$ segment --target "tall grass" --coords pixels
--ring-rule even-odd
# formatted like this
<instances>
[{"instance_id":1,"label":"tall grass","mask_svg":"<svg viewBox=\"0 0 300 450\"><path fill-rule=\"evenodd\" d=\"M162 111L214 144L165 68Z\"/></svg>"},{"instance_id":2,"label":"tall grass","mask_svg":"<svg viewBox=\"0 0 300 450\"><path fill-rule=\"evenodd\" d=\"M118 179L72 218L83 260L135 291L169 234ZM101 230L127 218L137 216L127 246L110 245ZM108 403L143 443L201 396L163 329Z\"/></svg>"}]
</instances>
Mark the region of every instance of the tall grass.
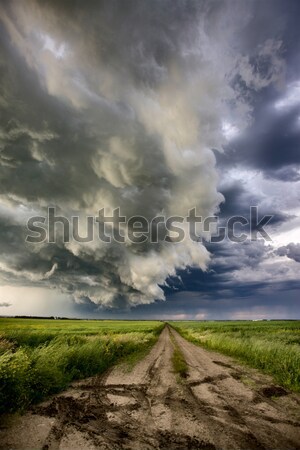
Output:
<instances>
[{"instance_id":1,"label":"tall grass","mask_svg":"<svg viewBox=\"0 0 300 450\"><path fill-rule=\"evenodd\" d=\"M149 348L154 344L164 324L155 322L151 329L144 326L145 331L132 331L133 328L142 330L143 326L135 326L131 323L131 331L127 325L123 334L118 327L118 332L91 333L86 328L86 333L64 332L62 327L56 333L52 329L50 333L45 330L25 330L22 336L22 330L15 331L11 330L4 332L0 341L0 413L9 412L26 408L32 403L38 402L49 395L56 393L67 387L71 381L102 373L109 367L121 359L139 352L145 353L145 349Z\"/></svg>"},{"instance_id":2,"label":"tall grass","mask_svg":"<svg viewBox=\"0 0 300 450\"><path fill-rule=\"evenodd\" d=\"M238 358L251 366L259 369L273 376L278 383L292 390L300 392L300 321L291 322L277 321L275 322L210 322L177 322L172 324L185 338L208 349L219 351L225 354Z\"/></svg>"},{"instance_id":3,"label":"tall grass","mask_svg":"<svg viewBox=\"0 0 300 450\"><path fill-rule=\"evenodd\" d=\"M176 373L182 378L186 378L188 371L188 367L184 357L181 350L180 349L172 334L171 333L171 338L173 345L172 366L173 364L174 372Z\"/></svg>"}]
</instances>

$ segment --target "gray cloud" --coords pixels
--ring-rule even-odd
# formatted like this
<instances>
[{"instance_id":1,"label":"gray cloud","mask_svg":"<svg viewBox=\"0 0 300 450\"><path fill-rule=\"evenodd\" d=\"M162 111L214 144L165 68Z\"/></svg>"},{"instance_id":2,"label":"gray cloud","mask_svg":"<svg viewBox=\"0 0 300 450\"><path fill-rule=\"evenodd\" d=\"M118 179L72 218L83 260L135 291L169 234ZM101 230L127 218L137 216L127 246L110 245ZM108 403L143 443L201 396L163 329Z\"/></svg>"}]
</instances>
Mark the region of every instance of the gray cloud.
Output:
<instances>
[{"instance_id":1,"label":"gray cloud","mask_svg":"<svg viewBox=\"0 0 300 450\"><path fill-rule=\"evenodd\" d=\"M294 243L287 244L289 245L279 247L276 252L279 256L286 256L291 259L297 262L300 262L300 244L298 243L296 244Z\"/></svg>"},{"instance_id":2,"label":"gray cloud","mask_svg":"<svg viewBox=\"0 0 300 450\"><path fill-rule=\"evenodd\" d=\"M265 108L257 114L256 120L246 133L235 139L231 142L224 155L220 155L220 164L232 166L234 164L262 170L268 178L275 178L284 181L299 181L300 177L300 154L299 150L300 140L299 118L300 110L300 105L289 105L286 110L276 110L274 106L277 103L273 100L272 104Z\"/></svg>"},{"instance_id":3,"label":"gray cloud","mask_svg":"<svg viewBox=\"0 0 300 450\"><path fill-rule=\"evenodd\" d=\"M151 218L159 214L186 215L189 209L195 207L203 217L216 212L223 197L218 192L218 179L212 147L221 150L226 143L223 124L233 120L241 130L249 124L255 93L282 79L283 65L280 40L264 35L249 47L245 30L253 20L256 5L237 2L128 1L92 2L82 5L58 1L4 2L1 6L1 36L0 71L2 76L0 105L3 120L0 132L0 187L2 204L0 230L1 250L1 280L6 283L57 287L73 296L76 302L121 308L165 299L162 287L168 277L191 266L205 270L209 261L209 254L203 245L188 240L179 245L162 243L146 246L93 243L84 245L77 242L34 245L25 244L25 222L30 215L44 214L48 205L56 206L57 211L69 217L75 214L83 218L87 214L96 215L99 209L120 207L122 213L129 216L136 214Z\"/></svg>"}]
</instances>

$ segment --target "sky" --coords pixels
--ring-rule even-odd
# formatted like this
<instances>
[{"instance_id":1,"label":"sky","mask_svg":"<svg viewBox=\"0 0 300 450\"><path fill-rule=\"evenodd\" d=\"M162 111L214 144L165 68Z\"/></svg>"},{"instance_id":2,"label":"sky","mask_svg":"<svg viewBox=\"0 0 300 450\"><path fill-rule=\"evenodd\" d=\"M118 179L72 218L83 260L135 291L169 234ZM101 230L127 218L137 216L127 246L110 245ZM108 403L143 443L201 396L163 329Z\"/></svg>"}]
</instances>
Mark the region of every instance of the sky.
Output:
<instances>
[{"instance_id":1,"label":"sky","mask_svg":"<svg viewBox=\"0 0 300 450\"><path fill-rule=\"evenodd\" d=\"M300 3L296 0L227 0L219 1L187 0L37 1L3 1L0 7L0 315L46 315L95 318L170 319L300 319L300 78L299 25ZM80 234L84 236L87 231L86 216L96 217L102 208L109 214L118 207L125 217L142 216L150 221L157 216L186 216L193 207L201 217L215 216L224 228L231 216L242 216L251 222L252 230L259 230L249 211L254 206L258 208L258 221L264 216L272 216L265 228L271 240L257 232L252 235L249 227L237 227L248 238L242 242L232 242L229 238L213 243L201 224L196 225L198 241L186 235L181 242L167 241L159 231L157 242L103 242L96 237L90 242L79 242L72 236L67 242L62 228L58 226L55 241L27 242L27 221L34 216L47 217L49 207L55 208L56 214L67 218L78 217Z\"/></svg>"}]
</instances>

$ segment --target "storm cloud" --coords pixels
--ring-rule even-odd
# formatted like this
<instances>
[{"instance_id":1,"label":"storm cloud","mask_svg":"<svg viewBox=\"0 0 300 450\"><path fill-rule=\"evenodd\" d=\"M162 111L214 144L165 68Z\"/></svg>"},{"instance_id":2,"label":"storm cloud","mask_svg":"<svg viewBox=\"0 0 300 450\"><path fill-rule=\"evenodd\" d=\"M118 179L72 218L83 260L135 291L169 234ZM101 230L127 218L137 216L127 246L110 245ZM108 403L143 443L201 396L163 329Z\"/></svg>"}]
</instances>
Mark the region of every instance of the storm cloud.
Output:
<instances>
[{"instance_id":1,"label":"storm cloud","mask_svg":"<svg viewBox=\"0 0 300 450\"><path fill-rule=\"evenodd\" d=\"M276 22L282 3L276 2L271 14L275 21L272 27L260 2L162 1L106 1L71 2L30 0L26 2L1 2L0 95L1 124L0 133L0 281L5 285L56 288L84 307L125 308L162 300L174 289L194 289L200 291L199 283L209 283L211 271L223 266L223 274L236 269L244 284L248 265L265 257L265 249L257 242L255 246L211 248L187 238L181 243L164 242L141 244L93 241L89 243L63 242L61 234L55 243L30 244L25 242L27 220L34 215L45 216L50 205L65 217L80 216L80 234L86 234L85 219L87 215L97 216L102 207L109 213L117 207L127 217L140 214L150 220L156 216L186 216L193 207L204 217L215 214L225 217L235 213L247 214L247 205L261 203L263 213L274 214L273 226L288 222L293 215L276 205L270 205L261 192L249 191L240 182L227 176L233 167L259 168L268 179L299 181L299 131L296 124L300 104L289 101L294 83L282 89L287 71L285 57L289 50L283 41L287 28L287 17ZM260 95L269 99L276 109L263 120L265 109L257 101ZM188 281L189 270L198 272L199 281ZM280 32L274 33L275 24Z\"/></svg>"}]
</instances>

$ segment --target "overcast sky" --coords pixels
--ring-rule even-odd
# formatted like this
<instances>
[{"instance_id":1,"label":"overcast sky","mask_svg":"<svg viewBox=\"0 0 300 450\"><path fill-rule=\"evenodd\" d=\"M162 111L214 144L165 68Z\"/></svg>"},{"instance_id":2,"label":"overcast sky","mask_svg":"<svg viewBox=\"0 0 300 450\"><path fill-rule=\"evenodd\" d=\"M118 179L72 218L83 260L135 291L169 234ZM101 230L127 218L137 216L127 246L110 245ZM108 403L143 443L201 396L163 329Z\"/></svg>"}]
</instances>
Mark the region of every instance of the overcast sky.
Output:
<instances>
[{"instance_id":1,"label":"overcast sky","mask_svg":"<svg viewBox=\"0 0 300 450\"><path fill-rule=\"evenodd\" d=\"M77 317L215 319L300 318L300 53L299 0L225 1L178 0L46 1L29 0L25 2L11 0L0 3L0 315L64 315ZM159 215L185 216L192 207L202 216L216 215L222 225L233 215L249 216L250 206L258 206L259 217L273 215L266 229L273 241L264 241L259 233L256 239L237 244L226 240L220 243L196 242L186 237L182 243L164 242L140 244L92 241L88 243L64 242L60 233L55 243L25 243L27 220L33 216L45 216L49 206L65 217L79 216L83 235L86 215L96 216L103 207L109 212L118 207L125 216L142 215L149 219Z\"/></svg>"}]
</instances>

